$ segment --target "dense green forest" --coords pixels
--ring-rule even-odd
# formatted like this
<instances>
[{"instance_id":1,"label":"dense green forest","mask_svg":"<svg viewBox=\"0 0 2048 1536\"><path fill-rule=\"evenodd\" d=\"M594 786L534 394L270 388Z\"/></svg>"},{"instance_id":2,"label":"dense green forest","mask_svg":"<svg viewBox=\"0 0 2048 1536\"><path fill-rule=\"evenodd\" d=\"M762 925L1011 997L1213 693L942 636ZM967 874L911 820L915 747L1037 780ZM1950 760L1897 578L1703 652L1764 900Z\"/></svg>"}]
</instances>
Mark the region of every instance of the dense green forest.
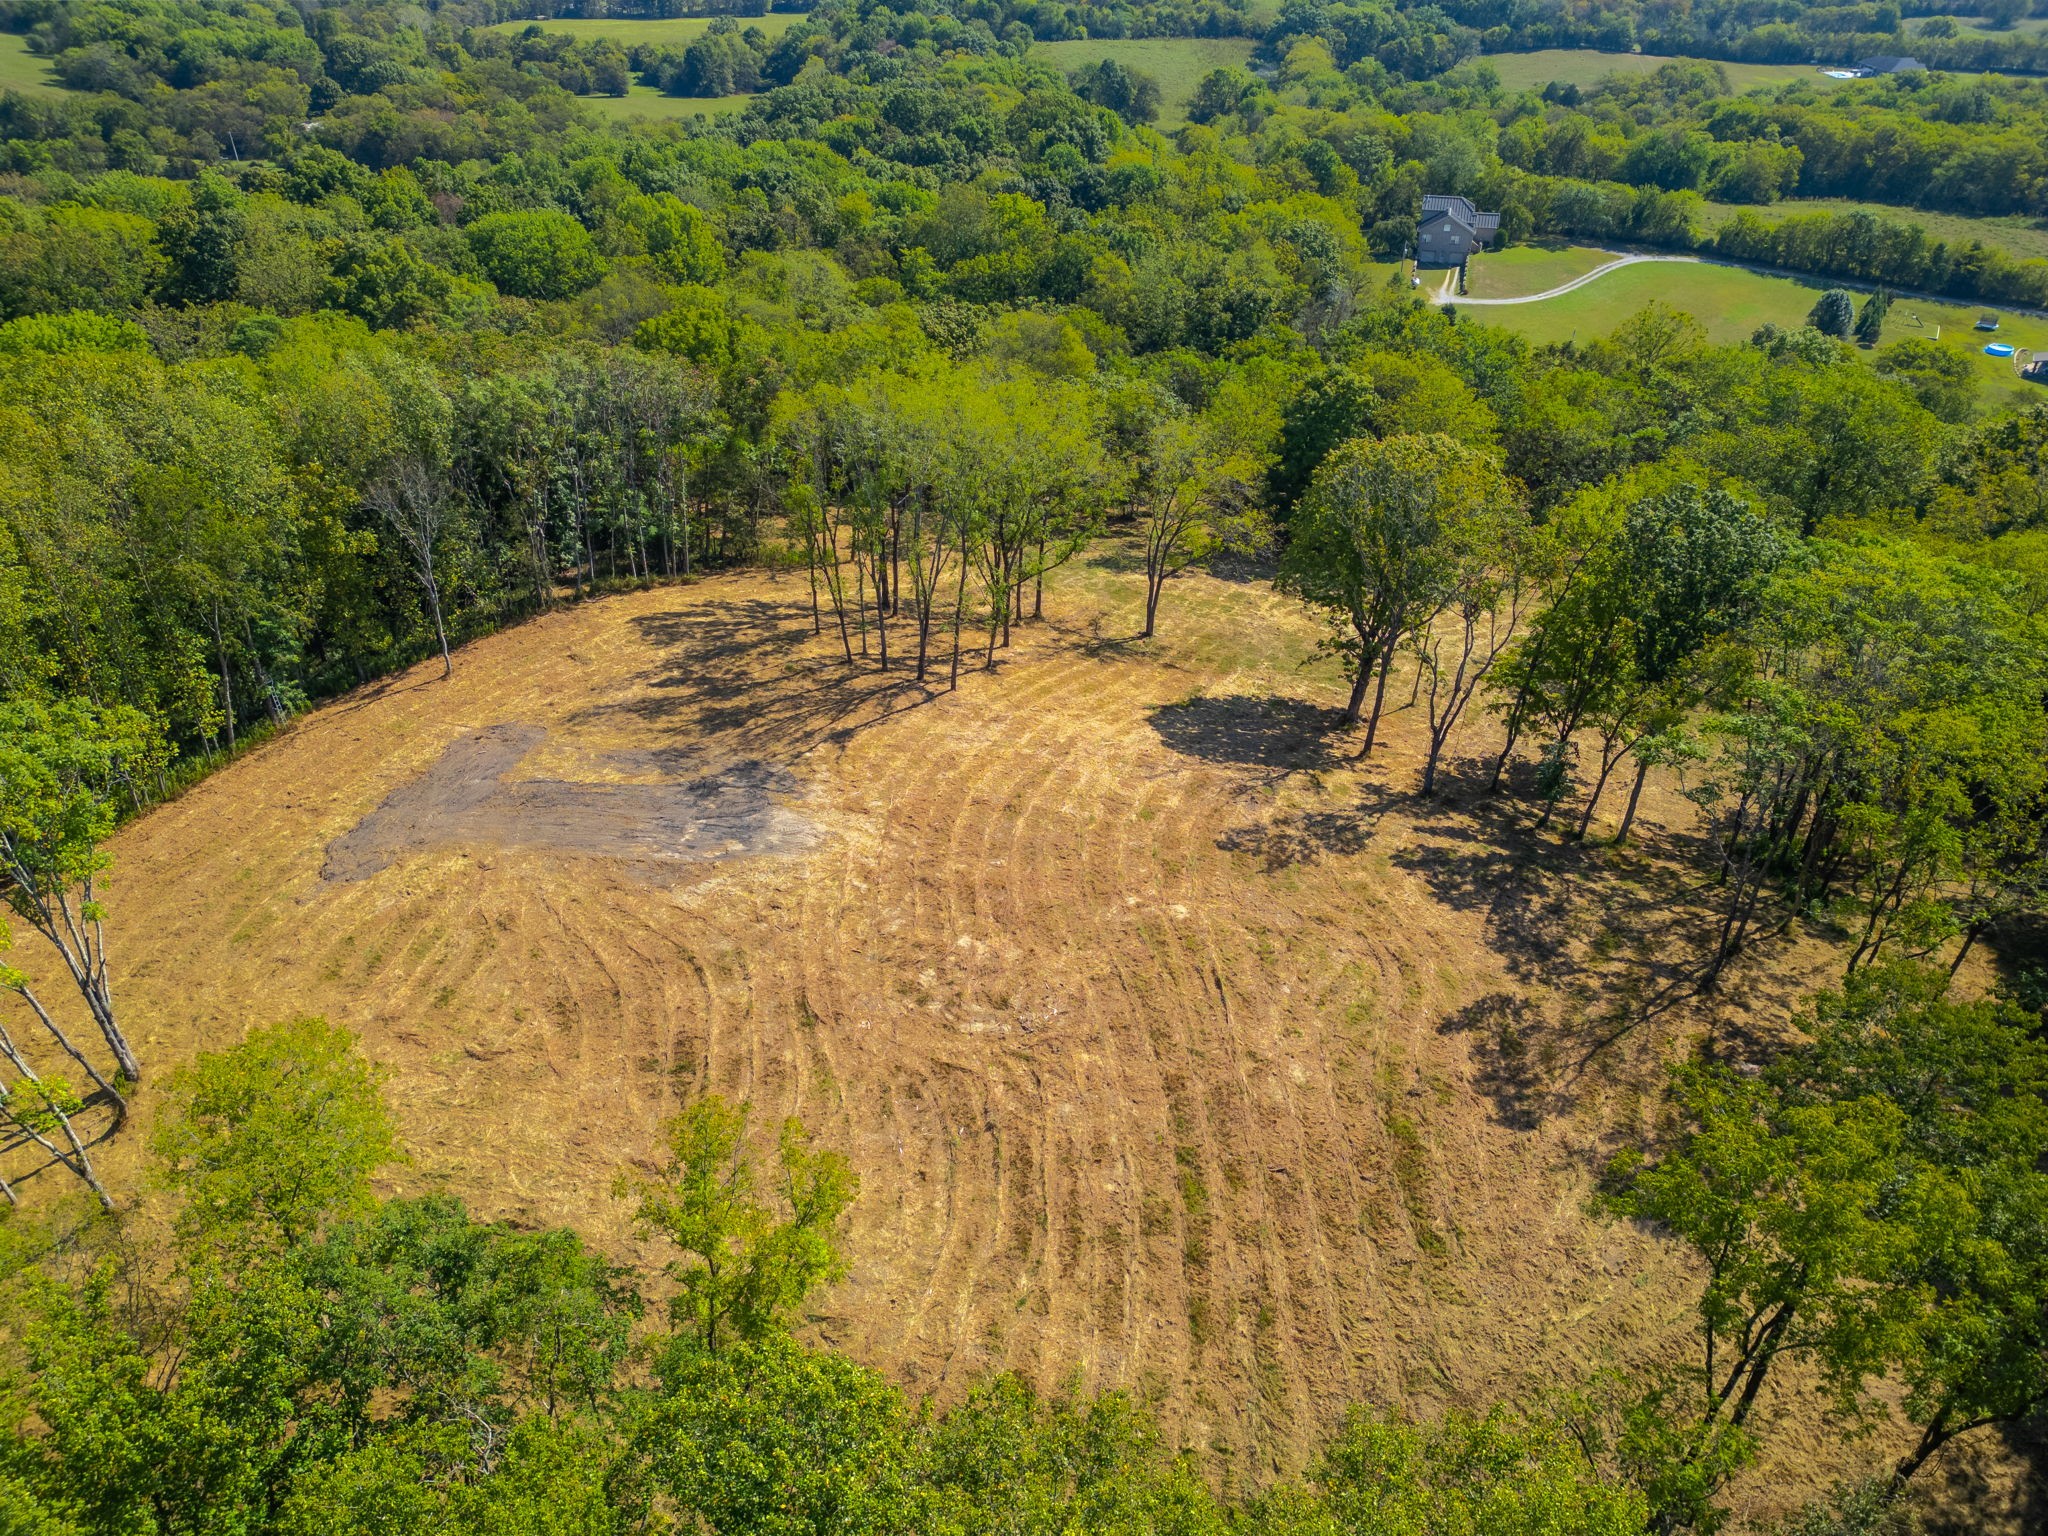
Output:
<instances>
[{"instance_id":1,"label":"dense green forest","mask_svg":"<svg viewBox=\"0 0 2048 1536\"><path fill-rule=\"evenodd\" d=\"M1991 409L1962 346L1879 338L1885 295L1826 294L1808 324L1717 347L1679 306L1652 306L1608 337L1544 348L1413 297L1402 270L1425 191L1469 193L1517 240L1549 232L1691 248L1888 287L2048 304L2048 263L1928 238L1909 209L2048 217L2048 84L1931 74L1733 97L1711 63L1539 94L1503 91L1479 50L1583 44L1778 61L1898 46L1898 9L1283 5L1248 70L1213 73L1171 139L1150 128L1158 93L1120 65L1062 77L1032 40L1248 32L1236 5L827 4L773 38L736 15L680 49L627 49L517 29L513 4L263 6L178 0L0 0L70 91L0 96L0 868L16 938L65 960L62 1001L0 966L26 1024L1 1038L7 1127L111 1207L86 1125L120 1123L156 1064L136 1058L107 980L101 874L114 824L320 699L585 594L757 561L790 569L843 662L955 686L1059 598L1045 578L1101 537L1142 554L1147 635L1173 624L1173 575L1229 552L1325 617L1367 751L1397 671L1429 716L1428 796L1460 723L1492 730L1490 784L1562 841L1670 774L1699 810L1698 868L1723 917L1693 983L1726 987L1765 931L1811 920L1839 940L1843 974L1761 1069L1689 1062L1670 1081L1670 1136L1609 1168L1602 1209L1656 1226L1699 1257L1696 1355L1665 1373L1576 1383L1552 1400L1421 1422L1361 1406L1304 1482L1215 1491L1124 1398L1043 1398L1001 1379L942 1413L788 1331L835 1273L850 1171L793 1128L754 1173L739 1112L708 1100L675 1125L668 1169L622 1192L681 1257L663 1277L620 1272L570 1235L479 1223L446 1197L373 1199L369 1178L398 1154L371 1075L324 1025L283 1025L162 1084L159 1222L22 1213L13 1224L0 1529L27 1531L1713 1531L1794 1359L1848 1425L1894 1415L1918 1441L1806 1529L1867 1531L1951 1439L2035 1419L2048 1398L2048 1213L2040 978L2024 942L2048 901L2048 408ZM579 98L638 83L688 97L760 92L736 114L608 129ZM2039 33L1980 39L1949 32L1912 50L1954 68L2041 66ZM1948 980L1981 943L2006 961L1997 996L1956 1000ZM1901 213L1773 216L1794 196L1858 197ZM1758 208L1703 233L1704 196Z\"/></svg>"}]
</instances>

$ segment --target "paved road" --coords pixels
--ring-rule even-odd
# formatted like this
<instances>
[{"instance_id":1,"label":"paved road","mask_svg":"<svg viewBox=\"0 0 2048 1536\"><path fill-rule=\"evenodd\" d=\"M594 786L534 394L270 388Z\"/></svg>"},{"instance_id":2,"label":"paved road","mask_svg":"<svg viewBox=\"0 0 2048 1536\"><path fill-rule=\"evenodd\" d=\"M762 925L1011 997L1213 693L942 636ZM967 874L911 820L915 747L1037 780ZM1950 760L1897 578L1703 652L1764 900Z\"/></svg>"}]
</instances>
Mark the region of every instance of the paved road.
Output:
<instances>
[{"instance_id":1,"label":"paved road","mask_svg":"<svg viewBox=\"0 0 2048 1536\"><path fill-rule=\"evenodd\" d=\"M1570 292L1622 267L1645 262L1692 262L1731 267L1766 276L1786 278L1812 288L1839 287L1856 292L1870 292L1879 284L1723 258L1673 254L1615 253L1617 258L1567 283L1539 293L1509 298L1456 297L1450 290L1455 287L1456 269L1448 269L1438 291L1429 294L1430 301L1464 306L1491 306L1539 302ZM2048 311L2004 302L1965 298L1926 291L1885 286L1892 300L1918 301L1967 310L1995 310L2005 314L2048 319Z\"/></svg>"},{"instance_id":2,"label":"paved road","mask_svg":"<svg viewBox=\"0 0 2048 1536\"><path fill-rule=\"evenodd\" d=\"M1445 302L1453 302L1461 307L1521 304L1543 301L1569 293L1619 268L1649 262L1697 262L1698 258L1684 255L1646 255L1631 254L1620 256L1570 281L1542 292L1521 296L1502 298L1446 298Z\"/></svg>"}]
</instances>

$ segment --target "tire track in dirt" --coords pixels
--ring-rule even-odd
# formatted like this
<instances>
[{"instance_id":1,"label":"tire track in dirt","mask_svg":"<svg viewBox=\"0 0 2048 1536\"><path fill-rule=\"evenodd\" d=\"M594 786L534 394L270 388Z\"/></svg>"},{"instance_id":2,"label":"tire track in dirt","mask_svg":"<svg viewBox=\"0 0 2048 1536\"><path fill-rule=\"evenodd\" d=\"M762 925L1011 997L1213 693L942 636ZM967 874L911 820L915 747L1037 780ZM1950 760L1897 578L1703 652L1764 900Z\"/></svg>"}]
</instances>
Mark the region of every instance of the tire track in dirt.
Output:
<instances>
[{"instance_id":1,"label":"tire track in dirt","mask_svg":"<svg viewBox=\"0 0 2048 1536\"><path fill-rule=\"evenodd\" d=\"M849 1154L865 1185L848 1227L852 1275L821 1304L820 1335L921 1390L953 1392L992 1367L1155 1396L1170 1434L1241 1475L1300 1462L1342 1405L1361 1396L1438 1403L1564 1378L1608 1352L1654 1349L1682 1319L1665 1291L1619 1278L1675 1272L1649 1241L1585 1216L1586 1150L1602 1133L1598 1106L1518 1127L1504 1124L1454 1012L1490 992L1541 993L1509 974L1486 909L1460 898L1466 847L1370 794L1413 773L1416 720L1397 714L1372 766L1300 757L1302 722L1265 700L1337 701L1326 667L1300 668L1316 630L1264 587L1194 577L1173 584L1159 640L1135 646L1131 578L1078 563L1047 594L1056 621L1022 625L996 672L964 668L958 691L915 704L904 674L849 673L809 631L803 583L743 576L589 602L466 648L446 685L422 669L325 709L122 833L115 850L116 983L164 1066L289 1011L326 1011L385 1065L416 1166L395 1176L404 1188L440 1179L493 1215L573 1223L617 1255L657 1267L605 1190L620 1163L654 1158L660 1119L704 1086L754 1097L763 1146L792 1111ZM321 850L428 768L460 733L510 722L549 733L528 771L575 778L617 753L672 752L702 770L753 756L789 769L819 840L808 852L649 874L602 858L463 846L408 857L355 886L320 886ZM1170 732L1163 716L1194 697L1239 730ZM1317 816L1362 830L1318 843Z\"/></svg>"}]
</instances>

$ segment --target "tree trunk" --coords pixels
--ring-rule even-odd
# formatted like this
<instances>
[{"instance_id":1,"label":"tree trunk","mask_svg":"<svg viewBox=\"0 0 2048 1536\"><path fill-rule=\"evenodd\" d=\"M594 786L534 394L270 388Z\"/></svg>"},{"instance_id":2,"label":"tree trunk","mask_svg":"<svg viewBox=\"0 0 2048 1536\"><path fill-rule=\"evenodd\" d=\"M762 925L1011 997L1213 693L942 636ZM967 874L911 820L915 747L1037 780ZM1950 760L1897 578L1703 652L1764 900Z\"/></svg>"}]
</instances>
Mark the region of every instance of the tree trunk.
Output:
<instances>
[{"instance_id":1,"label":"tree trunk","mask_svg":"<svg viewBox=\"0 0 2048 1536\"><path fill-rule=\"evenodd\" d=\"M1489 776L1485 791L1489 796L1497 791L1506 763L1511 756L1520 734L1519 705L1510 711L1506 738Z\"/></svg>"},{"instance_id":2,"label":"tree trunk","mask_svg":"<svg viewBox=\"0 0 2048 1536\"><path fill-rule=\"evenodd\" d=\"M1649 769L1649 764L1640 760L1622 820L1615 839L1617 845L1625 843L1629 836L1638 809L1639 801Z\"/></svg>"},{"instance_id":3,"label":"tree trunk","mask_svg":"<svg viewBox=\"0 0 2048 1536\"><path fill-rule=\"evenodd\" d=\"M1980 918L1971 922L1964 931L1963 941L1951 964L1948 974L1953 979L1978 939L1989 925L1989 920Z\"/></svg>"},{"instance_id":4,"label":"tree trunk","mask_svg":"<svg viewBox=\"0 0 2048 1536\"><path fill-rule=\"evenodd\" d=\"M219 618L219 606L217 602L213 604L213 629L220 663L224 712L228 747L231 753L235 745L235 721L229 659L225 650Z\"/></svg>"},{"instance_id":5,"label":"tree trunk","mask_svg":"<svg viewBox=\"0 0 2048 1536\"><path fill-rule=\"evenodd\" d=\"M818 596L816 539L807 533L806 540L807 574L809 580L811 608L814 626L814 636L822 633L822 619ZM685 575L688 571L687 519L685 529Z\"/></svg>"},{"instance_id":6,"label":"tree trunk","mask_svg":"<svg viewBox=\"0 0 2048 1536\"><path fill-rule=\"evenodd\" d=\"M962 649L962 629L964 614L964 596L967 580L969 559L968 530L963 522L961 534L960 561L953 617L952 651L948 687L949 692L957 689Z\"/></svg>"},{"instance_id":7,"label":"tree trunk","mask_svg":"<svg viewBox=\"0 0 2048 1536\"><path fill-rule=\"evenodd\" d=\"M1387 678L1398 639L1399 632L1398 628L1382 649L1378 663L1378 678L1371 715L1368 721L1366 738L1359 756L1368 756L1375 743L1378 724L1382 713Z\"/></svg>"},{"instance_id":8,"label":"tree trunk","mask_svg":"<svg viewBox=\"0 0 2048 1536\"><path fill-rule=\"evenodd\" d=\"M444 662L443 680L452 676L452 656L444 625L437 583L430 572L425 580L438 643Z\"/></svg>"},{"instance_id":9,"label":"tree trunk","mask_svg":"<svg viewBox=\"0 0 2048 1536\"><path fill-rule=\"evenodd\" d=\"M117 1127L126 1121L128 1111L127 1100L84 1054L50 1015L30 988L24 984L14 988L36 1015L47 1031L115 1106ZM130 1081L137 1080L135 1074L129 1073ZM124 1036L120 1043L125 1048Z\"/></svg>"},{"instance_id":10,"label":"tree trunk","mask_svg":"<svg viewBox=\"0 0 2048 1536\"><path fill-rule=\"evenodd\" d=\"M879 558L881 553L878 548L876 564L876 613L880 668L886 672L889 668L887 621L889 606L888 594L884 589L884 562ZM893 579L892 572L889 579Z\"/></svg>"},{"instance_id":11,"label":"tree trunk","mask_svg":"<svg viewBox=\"0 0 2048 1536\"><path fill-rule=\"evenodd\" d=\"M1354 679L1352 689L1342 718L1345 725L1356 725L1361 721L1364 697L1372 678L1372 667L1362 663Z\"/></svg>"},{"instance_id":12,"label":"tree trunk","mask_svg":"<svg viewBox=\"0 0 2048 1536\"><path fill-rule=\"evenodd\" d=\"M274 726L281 726L286 718L278 695L262 663L260 651L254 640L252 627L246 615L243 620L245 639L249 647L253 666L256 671L259 684L263 690L267 712Z\"/></svg>"},{"instance_id":13,"label":"tree trunk","mask_svg":"<svg viewBox=\"0 0 2048 1536\"><path fill-rule=\"evenodd\" d=\"M1599 803L1614 766L1620 761L1622 754L1603 751L1602 765L1575 833L1575 840L1583 842L1587 836Z\"/></svg>"}]
</instances>

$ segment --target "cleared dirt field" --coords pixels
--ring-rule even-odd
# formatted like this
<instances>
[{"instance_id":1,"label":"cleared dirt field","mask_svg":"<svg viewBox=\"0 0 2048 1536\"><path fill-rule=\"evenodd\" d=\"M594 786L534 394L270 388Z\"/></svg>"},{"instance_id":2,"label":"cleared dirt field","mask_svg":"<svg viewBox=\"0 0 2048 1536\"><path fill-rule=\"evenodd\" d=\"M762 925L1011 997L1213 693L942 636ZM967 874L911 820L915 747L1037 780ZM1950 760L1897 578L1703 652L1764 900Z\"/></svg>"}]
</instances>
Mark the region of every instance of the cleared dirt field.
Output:
<instances>
[{"instance_id":1,"label":"cleared dirt field","mask_svg":"<svg viewBox=\"0 0 2048 1536\"><path fill-rule=\"evenodd\" d=\"M467 647L445 684L431 665L334 704L123 832L116 846L117 987L146 1060L160 1069L279 1016L316 1011L353 1027L384 1066L414 1161L396 1185L453 1189L493 1216L574 1225L620 1255L634 1247L611 1175L652 1150L659 1121L704 1088L750 1097L765 1118L796 1112L849 1154L864 1183L850 1226L851 1278L829 1294L817 1333L921 1391L949 1395L992 1368L1141 1392L1226 1481L1296 1467L1347 1401L1426 1405L1540 1391L1676 1343L1693 1293L1669 1249L1585 1214L1592 1167L1646 1114L1657 1055L1706 1025L1734 1052L1826 966L1818 948L1779 951L1739 989L1750 1012L1707 1017L1670 989L1699 921L1674 798L1654 796L1641 848L1581 850L1532 833L1512 803L1476 801L1477 756L1462 758L1441 804L1412 799L1419 723L1405 711L1368 770L1328 727L1340 693L1298 608L1255 580L1184 579L1169 587L1160 641L1134 644L1138 580L1112 552L1064 572L1001 666L945 696L844 664L812 631L802 577L737 576L589 602ZM1827 1484L1831 1441L1788 1428L1759 1486L1773 1504ZM690 822L668 857L646 856L663 816ZM133 1134L109 1158L132 1182Z\"/></svg>"}]
</instances>

